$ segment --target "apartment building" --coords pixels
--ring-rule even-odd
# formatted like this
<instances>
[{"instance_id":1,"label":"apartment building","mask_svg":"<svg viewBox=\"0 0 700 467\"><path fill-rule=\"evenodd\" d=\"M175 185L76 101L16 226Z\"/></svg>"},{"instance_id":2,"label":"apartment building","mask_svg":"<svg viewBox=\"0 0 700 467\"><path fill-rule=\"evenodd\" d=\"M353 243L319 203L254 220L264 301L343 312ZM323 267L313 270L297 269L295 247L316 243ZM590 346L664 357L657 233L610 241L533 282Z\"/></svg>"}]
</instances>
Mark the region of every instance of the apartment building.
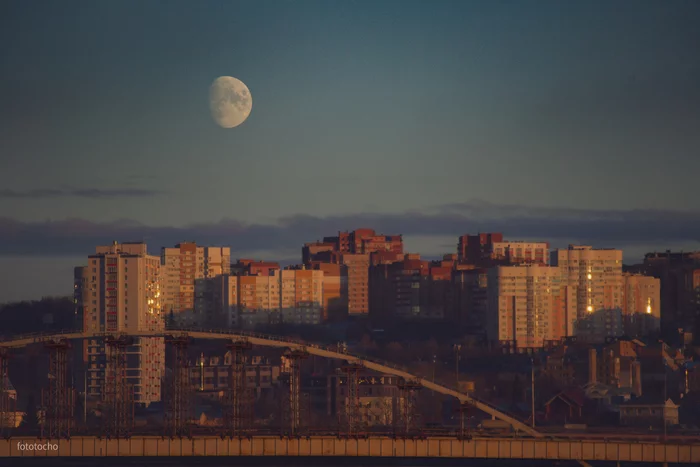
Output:
<instances>
[{"instance_id":1,"label":"apartment building","mask_svg":"<svg viewBox=\"0 0 700 467\"><path fill-rule=\"evenodd\" d=\"M281 322L295 324L320 324L324 318L324 270L297 269L271 270L269 275L256 275L222 276L209 280L213 285L212 308L218 321L223 322L231 326L254 327L258 325L276 324Z\"/></svg>"},{"instance_id":2,"label":"apartment building","mask_svg":"<svg viewBox=\"0 0 700 467\"><path fill-rule=\"evenodd\" d=\"M115 243L111 245L97 247L95 254L88 257L88 264L82 273L85 277L82 297L85 316L84 325L86 330L117 333L144 330L164 330L164 319L161 306L162 296L162 282L160 257L148 255L145 243ZM127 380L133 387L136 402L147 403L161 400L161 380L165 366L165 346L162 338L137 338L132 346L127 347ZM100 339L90 339L87 343L88 394L98 397L101 393L107 357L104 342Z\"/></svg>"},{"instance_id":3,"label":"apartment building","mask_svg":"<svg viewBox=\"0 0 700 467\"><path fill-rule=\"evenodd\" d=\"M576 320L574 334L587 340L602 342L608 337L615 337L623 334L622 315L624 301L622 267L622 251L614 249L594 249L589 246L579 246L571 245L566 249L555 250L552 254L552 265L558 267L561 274L567 316Z\"/></svg>"},{"instance_id":4,"label":"apartment building","mask_svg":"<svg viewBox=\"0 0 700 467\"><path fill-rule=\"evenodd\" d=\"M488 311L488 269L484 268L467 267L457 266L452 272L451 284L453 297L452 299L453 307L452 306L450 321L454 324L474 330L484 329L487 311Z\"/></svg>"},{"instance_id":5,"label":"apartment building","mask_svg":"<svg viewBox=\"0 0 700 467\"><path fill-rule=\"evenodd\" d=\"M333 322L342 321L346 316L348 308L348 281L347 266L338 264L326 263L311 263L310 269L322 271L324 275L323 280L323 321L331 321Z\"/></svg>"},{"instance_id":6,"label":"apartment building","mask_svg":"<svg viewBox=\"0 0 700 467\"><path fill-rule=\"evenodd\" d=\"M229 274L230 270L230 248L224 247L206 247L198 246L194 241L177 244L174 248L161 248L161 264L163 268L164 284L164 294L163 309L168 316L172 316L174 320L183 324L201 325L207 323L210 319L210 312L206 309L208 289L206 280L220 275Z\"/></svg>"},{"instance_id":7,"label":"apartment building","mask_svg":"<svg viewBox=\"0 0 700 467\"><path fill-rule=\"evenodd\" d=\"M389 323L395 319L410 320L440 320L449 315L452 306L451 277L453 262L449 260L432 262L424 260L417 254L406 254L401 260L392 262L377 262L370 269L371 312L373 321Z\"/></svg>"},{"instance_id":8,"label":"apartment building","mask_svg":"<svg viewBox=\"0 0 700 467\"><path fill-rule=\"evenodd\" d=\"M623 325L625 329L625 335L632 337L643 336L660 329L661 317L661 287L660 280L655 277L626 273L623 276Z\"/></svg>"},{"instance_id":9,"label":"apartment building","mask_svg":"<svg viewBox=\"0 0 700 467\"><path fill-rule=\"evenodd\" d=\"M549 244L545 242L502 241L491 243L490 259L501 260L508 264L531 263L541 264L545 265L549 263Z\"/></svg>"},{"instance_id":10,"label":"apartment building","mask_svg":"<svg viewBox=\"0 0 700 467\"><path fill-rule=\"evenodd\" d=\"M488 270L488 309L485 329L488 340L519 349L542 348L550 342L559 340L563 337L569 335L569 331L573 326L573 320L567 317L561 292L561 274L558 268L532 264L534 265L500 266Z\"/></svg>"},{"instance_id":11,"label":"apartment building","mask_svg":"<svg viewBox=\"0 0 700 467\"><path fill-rule=\"evenodd\" d=\"M373 229L358 229L351 232L339 232L337 236L325 237L322 242L306 243L302 249L302 257L306 266L315 263L337 263L346 266L348 290L347 312L350 316L367 315L369 311L369 277L370 255L381 252L403 255L403 240L401 235L389 235L377 234Z\"/></svg>"},{"instance_id":12,"label":"apartment building","mask_svg":"<svg viewBox=\"0 0 700 467\"><path fill-rule=\"evenodd\" d=\"M484 259L490 257L493 248L493 244L499 242L503 242L503 233L480 233L476 235L464 235L459 237L458 246L458 262L477 265L482 263Z\"/></svg>"}]
</instances>

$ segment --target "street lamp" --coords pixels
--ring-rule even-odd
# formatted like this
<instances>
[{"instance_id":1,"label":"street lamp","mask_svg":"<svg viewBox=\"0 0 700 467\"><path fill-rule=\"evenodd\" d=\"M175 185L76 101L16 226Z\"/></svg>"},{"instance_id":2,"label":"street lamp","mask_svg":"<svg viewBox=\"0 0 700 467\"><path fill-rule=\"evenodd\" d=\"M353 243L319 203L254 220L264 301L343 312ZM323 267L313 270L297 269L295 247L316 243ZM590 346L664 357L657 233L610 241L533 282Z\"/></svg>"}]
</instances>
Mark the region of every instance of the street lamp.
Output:
<instances>
[{"instance_id":1,"label":"street lamp","mask_svg":"<svg viewBox=\"0 0 700 467\"><path fill-rule=\"evenodd\" d=\"M534 357L530 356L531 364L531 413L532 411L531 418L532 416L531 426L535 429L535 374Z\"/></svg>"},{"instance_id":2,"label":"street lamp","mask_svg":"<svg viewBox=\"0 0 700 467\"><path fill-rule=\"evenodd\" d=\"M455 368L456 386L458 393L459 391L459 364L461 356L460 352L462 347L461 344L456 344L452 347L454 348L456 358L455 359Z\"/></svg>"},{"instance_id":3,"label":"street lamp","mask_svg":"<svg viewBox=\"0 0 700 467\"><path fill-rule=\"evenodd\" d=\"M437 357L435 354L433 357L432 379L433 383L435 380L436 365Z\"/></svg>"}]
</instances>

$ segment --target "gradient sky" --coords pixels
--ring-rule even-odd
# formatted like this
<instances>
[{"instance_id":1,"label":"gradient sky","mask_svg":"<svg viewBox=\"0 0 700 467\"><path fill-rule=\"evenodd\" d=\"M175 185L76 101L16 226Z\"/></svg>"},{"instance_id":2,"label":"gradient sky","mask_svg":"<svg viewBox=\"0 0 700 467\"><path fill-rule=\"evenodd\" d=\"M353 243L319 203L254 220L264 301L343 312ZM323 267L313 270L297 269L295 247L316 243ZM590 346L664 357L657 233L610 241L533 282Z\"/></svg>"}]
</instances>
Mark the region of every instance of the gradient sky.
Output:
<instances>
[{"instance_id":1,"label":"gradient sky","mask_svg":"<svg viewBox=\"0 0 700 467\"><path fill-rule=\"evenodd\" d=\"M699 248L700 86L700 1L383 1L49 1L0 1L0 250L0 301L71 292L71 267L93 251L96 242L145 239L155 254L161 246L183 240L232 245L235 255L289 260L298 258L301 244L345 228L372 227L389 234L404 233L409 250L431 255L453 252L458 234L501 229L509 239L545 239L560 247L570 242L625 248L630 263L648 249ZM226 130L215 125L209 113L208 92L211 82L220 75L232 75L247 83L253 97L252 115L242 126Z\"/></svg>"}]
</instances>

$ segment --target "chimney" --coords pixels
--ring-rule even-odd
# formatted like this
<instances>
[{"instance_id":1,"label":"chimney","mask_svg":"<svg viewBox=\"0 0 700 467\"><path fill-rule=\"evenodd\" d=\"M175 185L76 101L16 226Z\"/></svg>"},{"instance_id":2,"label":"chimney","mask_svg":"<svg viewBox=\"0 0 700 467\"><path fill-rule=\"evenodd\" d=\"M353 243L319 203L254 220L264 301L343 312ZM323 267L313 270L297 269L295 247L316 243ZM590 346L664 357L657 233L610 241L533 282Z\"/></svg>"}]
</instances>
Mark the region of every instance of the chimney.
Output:
<instances>
[{"instance_id":1,"label":"chimney","mask_svg":"<svg viewBox=\"0 0 700 467\"><path fill-rule=\"evenodd\" d=\"M597 352L595 348L591 348L593 349L589 349L589 370L588 383L597 383Z\"/></svg>"}]
</instances>

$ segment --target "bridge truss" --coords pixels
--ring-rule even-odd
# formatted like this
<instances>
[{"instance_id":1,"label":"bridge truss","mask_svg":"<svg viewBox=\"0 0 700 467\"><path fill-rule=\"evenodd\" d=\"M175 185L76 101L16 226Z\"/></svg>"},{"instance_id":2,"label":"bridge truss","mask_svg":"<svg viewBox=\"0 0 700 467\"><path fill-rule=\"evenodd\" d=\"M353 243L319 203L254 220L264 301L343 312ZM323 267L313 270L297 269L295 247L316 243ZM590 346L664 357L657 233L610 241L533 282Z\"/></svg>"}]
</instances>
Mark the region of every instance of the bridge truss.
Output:
<instances>
[{"instance_id":1,"label":"bridge truss","mask_svg":"<svg viewBox=\"0 0 700 467\"><path fill-rule=\"evenodd\" d=\"M346 390L344 409L344 424L346 434L351 437L360 435L365 421L363 415L361 402L360 395L360 375L364 368L362 365L355 363L345 365L342 369L344 374L345 392Z\"/></svg>"},{"instance_id":2,"label":"bridge truss","mask_svg":"<svg viewBox=\"0 0 700 467\"><path fill-rule=\"evenodd\" d=\"M117 337L108 337L104 340L106 355L105 375L102 384L102 394L103 410L102 419L104 435L109 438L126 438L130 436L134 421L134 389L127 376L127 348L134 344L134 338L122 335Z\"/></svg>"},{"instance_id":3,"label":"bridge truss","mask_svg":"<svg viewBox=\"0 0 700 467\"><path fill-rule=\"evenodd\" d=\"M4 437L9 434L11 429L15 427L16 423L16 395L13 397L10 392L11 388L9 378L9 373L8 368L10 355L8 350L4 348L0 348L0 435Z\"/></svg>"},{"instance_id":4,"label":"bridge truss","mask_svg":"<svg viewBox=\"0 0 700 467\"><path fill-rule=\"evenodd\" d=\"M398 419L398 430L404 435L411 435L418 429L419 423L419 416L416 407L416 400L417 394L422 388L420 382L413 380L408 380L400 379L397 385L399 391L398 410L399 414Z\"/></svg>"},{"instance_id":5,"label":"bridge truss","mask_svg":"<svg viewBox=\"0 0 700 467\"><path fill-rule=\"evenodd\" d=\"M173 343L173 336L185 336L196 339L209 339L230 340L235 338L246 339L253 345L282 348L326 358L336 359L358 364L369 370L402 378L406 381L416 381L420 387L453 397L462 402L469 402L471 406L513 426L516 431L535 437L543 437L543 434L522 421L481 400L426 379L418 379L408 371L388 363L376 361L339 351L335 346L323 347L285 338L235 331L216 331L192 329L160 330L162 331L144 330L132 331L128 333L134 337L161 337ZM59 334L41 334L0 341L0 348L14 348L61 339L102 339L113 334L94 331L76 331ZM299 428L303 399L295 388L298 377L294 377L294 372L290 372L289 395L287 417L288 425L295 433ZM176 415L171 424L174 428L171 432L182 431L186 425L183 408L188 407L188 397L182 397L187 392L191 392L181 383L181 389L170 388L178 397L172 398L169 407L182 407L172 412ZM186 365L186 356L174 369L176 376L173 380L186 381L180 365ZM406 401L401 404L404 413L409 413L405 409Z\"/></svg>"},{"instance_id":6,"label":"bridge truss","mask_svg":"<svg viewBox=\"0 0 700 467\"><path fill-rule=\"evenodd\" d=\"M192 416L192 407L193 389L189 373L189 365L188 352L190 341L189 335L181 335L179 336L170 336L166 337L166 342L170 344L174 351L174 364L173 373L170 386L170 396L168 399L168 409L166 415L166 433L171 436L183 437L190 435Z\"/></svg>"},{"instance_id":7,"label":"bridge truss","mask_svg":"<svg viewBox=\"0 0 700 467\"><path fill-rule=\"evenodd\" d=\"M224 423L227 434L232 437L241 435L251 428L253 404L253 400L251 392L247 387L247 381L245 361L246 361L246 353L252 349L252 344L245 340L230 342L227 347L231 355L231 363L228 380L229 384L224 411Z\"/></svg>"},{"instance_id":8,"label":"bridge truss","mask_svg":"<svg viewBox=\"0 0 700 467\"><path fill-rule=\"evenodd\" d=\"M42 423L42 436L51 439L69 438L74 419L74 391L69 383L68 360L68 353L72 347L70 342L66 339L60 339L54 342L49 342L44 345L49 352L49 361L48 388L43 391L42 399L44 410L44 423Z\"/></svg>"}]
</instances>

